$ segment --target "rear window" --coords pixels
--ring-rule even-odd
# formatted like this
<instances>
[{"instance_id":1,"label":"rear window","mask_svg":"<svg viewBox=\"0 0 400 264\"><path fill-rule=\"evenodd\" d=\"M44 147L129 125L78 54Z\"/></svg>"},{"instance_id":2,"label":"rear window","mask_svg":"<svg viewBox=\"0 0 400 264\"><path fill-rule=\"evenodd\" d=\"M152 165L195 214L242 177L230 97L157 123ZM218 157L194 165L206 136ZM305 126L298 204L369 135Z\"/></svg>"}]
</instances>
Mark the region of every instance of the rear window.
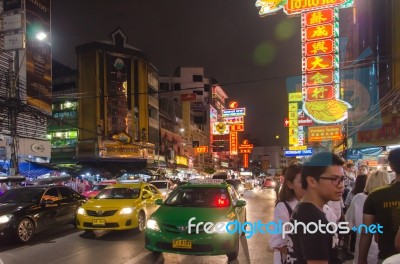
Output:
<instances>
[{"instance_id":1,"label":"rear window","mask_svg":"<svg viewBox=\"0 0 400 264\"><path fill-rule=\"evenodd\" d=\"M166 189L167 187L167 182L149 182L152 184L157 188L160 189Z\"/></svg>"},{"instance_id":2,"label":"rear window","mask_svg":"<svg viewBox=\"0 0 400 264\"><path fill-rule=\"evenodd\" d=\"M188 207L226 207L230 205L229 193L226 188L218 188L202 187L188 188L180 188L174 191L168 198L165 202L165 205L171 206Z\"/></svg>"},{"instance_id":3,"label":"rear window","mask_svg":"<svg viewBox=\"0 0 400 264\"><path fill-rule=\"evenodd\" d=\"M108 189L103 189L98 195L93 198L95 199L134 199L138 198L140 193L140 189L136 188L112 188Z\"/></svg>"}]
</instances>

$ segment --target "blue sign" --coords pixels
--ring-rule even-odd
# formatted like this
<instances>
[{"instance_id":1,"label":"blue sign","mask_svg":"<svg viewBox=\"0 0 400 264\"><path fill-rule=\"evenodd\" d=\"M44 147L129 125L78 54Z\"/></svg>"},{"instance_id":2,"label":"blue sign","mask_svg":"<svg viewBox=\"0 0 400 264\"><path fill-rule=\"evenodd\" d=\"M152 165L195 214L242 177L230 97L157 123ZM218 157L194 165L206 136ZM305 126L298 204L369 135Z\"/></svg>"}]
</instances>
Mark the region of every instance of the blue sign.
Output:
<instances>
[{"instance_id":1,"label":"blue sign","mask_svg":"<svg viewBox=\"0 0 400 264\"><path fill-rule=\"evenodd\" d=\"M240 116L244 116L245 114L245 108L237 108L235 109L226 109L222 111L222 116L225 117Z\"/></svg>"},{"instance_id":2,"label":"blue sign","mask_svg":"<svg viewBox=\"0 0 400 264\"><path fill-rule=\"evenodd\" d=\"M309 148L305 150L286 150L284 153L285 157L289 157L302 156L309 156L313 155L313 149L311 148Z\"/></svg>"}]
</instances>

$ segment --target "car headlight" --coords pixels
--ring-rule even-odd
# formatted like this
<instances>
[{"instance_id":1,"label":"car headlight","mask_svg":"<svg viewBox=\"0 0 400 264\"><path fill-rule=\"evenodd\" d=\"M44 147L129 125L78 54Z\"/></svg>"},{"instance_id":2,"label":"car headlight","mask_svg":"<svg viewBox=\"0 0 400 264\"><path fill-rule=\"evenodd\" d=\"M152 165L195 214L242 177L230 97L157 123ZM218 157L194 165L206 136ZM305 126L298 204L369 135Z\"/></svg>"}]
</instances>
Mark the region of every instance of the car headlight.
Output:
<instances>
[{"instance_id":1,"label":"car headlight","mask_svg":"<svg viewBox=\"0 0 400 264\"><path fill-rule=\"evenodd\" d=\"M81 207L79 208L78 209L77 214L81 215L85 215L85 209Z\"/></svg>"},{"instance_id":2,"label":"car headlight","mask_svg":"<svg viewBox=\"0 0 400 264\"><path fill-rule=\"evenodd\" d=\"M150 219L147 221L146 228L157 231L160 231L160 229L156 221L157 220L151 219Z\"/></svg>"},{"instance_id":3,"label":"car headlight","mask_svg":"<svg viewBox=\"0 0 400 264\"><path fill-rule=\"evenodd\" d=\"M242 185L241 184L238 188L238 191L243 191L244 190L244 186Z\"/></svg>"},{"instance_id":4,"label":"car headlight","mask_svg":"<svg viewBox=\"0 0 400 264\"><path fill-rule=\"evenodd\" d=\"M12 217L12 215L2 215L4 216L0 216L0 224L2 224L6 223L10 221Z\"/></svg>"},{"instance_id":5,"label":"car headlight","mask_svg":"<svg viewBox=\"0 0 400 264\"><path fill-rule=\"evenodd\" d=\"M123 208L121 209L120 214L131 214L133 212L134 208L128 207L127 208Z\"/></svg>"}]
</instances>

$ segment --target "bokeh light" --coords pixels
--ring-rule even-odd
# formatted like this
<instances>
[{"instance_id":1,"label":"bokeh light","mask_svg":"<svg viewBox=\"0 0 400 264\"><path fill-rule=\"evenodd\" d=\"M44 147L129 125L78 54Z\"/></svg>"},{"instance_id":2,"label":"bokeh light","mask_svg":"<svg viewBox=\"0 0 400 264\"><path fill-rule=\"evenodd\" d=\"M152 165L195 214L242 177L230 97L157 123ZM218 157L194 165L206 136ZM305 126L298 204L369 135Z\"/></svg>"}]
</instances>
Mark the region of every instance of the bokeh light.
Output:
<instances>
[{"instance_id":1,"label":"bokeh light","mask_svg":"<svg viewBox=\"0 0 400 264\"><path fill-rule=\"evenodd\" d=\"M286 19L280 22L279 22L275 29L275 35L276 39L281 40L286 40L290 38L294 35L296 28L296 24L294 19Z\"/></svg>"},{"instance_id":2,"label":"bokeh light","mask_svg":"<svg viewBox=\"0 0 400 264\"><path fill-rule=\"evenodd\" d=\"M276 56L276 48L272 43L268 42L263 42L255 48L254 55L253 53L255 63L259 65L266 65L272 62Z\"/></svg>"}]
</instances>

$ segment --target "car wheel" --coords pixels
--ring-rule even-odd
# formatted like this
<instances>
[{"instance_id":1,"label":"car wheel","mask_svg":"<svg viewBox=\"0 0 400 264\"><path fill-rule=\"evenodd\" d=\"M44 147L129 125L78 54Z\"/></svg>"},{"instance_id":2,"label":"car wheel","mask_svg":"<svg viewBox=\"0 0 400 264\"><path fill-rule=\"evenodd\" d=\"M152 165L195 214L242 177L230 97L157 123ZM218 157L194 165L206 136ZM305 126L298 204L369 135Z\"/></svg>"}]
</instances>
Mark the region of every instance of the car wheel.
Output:
<instances>
[{"instance_id":1,"label":"car wheel","mask_svg":"<svg viewBox=\"0 0 400 264\"><path fill-rule=\"evenodd\" d=\"M232 261L236 259L237 259L237 258L239 254L239 238L238 238L236 243L235 250L234 252L227 254L228 260L228 261Z\"/></svg>"},{"instance_id":2,"label":"car wheel","mask_svg":"<svg viewBox=\"0 0 400 264\"><path fill-rule=\"evenodd\" d=\"M31 240L34 234L34 226L33 222L29 219L28 218L24 218L18 223L17 228L17 238L19 242L21 242L25 243Z\"/></svg>"},{"instance_id":3,"label":"car wheel","mask_svg":"<svg viewBox=\"0 0 400 264\"><path fill-rule=\"evenodd\" d=\"M138 216L138 227L139 231L142 231L140 232L144 231L146 224L146 217L144 212L142 211L141 211Z\"/></svg>"}]
</instances>

